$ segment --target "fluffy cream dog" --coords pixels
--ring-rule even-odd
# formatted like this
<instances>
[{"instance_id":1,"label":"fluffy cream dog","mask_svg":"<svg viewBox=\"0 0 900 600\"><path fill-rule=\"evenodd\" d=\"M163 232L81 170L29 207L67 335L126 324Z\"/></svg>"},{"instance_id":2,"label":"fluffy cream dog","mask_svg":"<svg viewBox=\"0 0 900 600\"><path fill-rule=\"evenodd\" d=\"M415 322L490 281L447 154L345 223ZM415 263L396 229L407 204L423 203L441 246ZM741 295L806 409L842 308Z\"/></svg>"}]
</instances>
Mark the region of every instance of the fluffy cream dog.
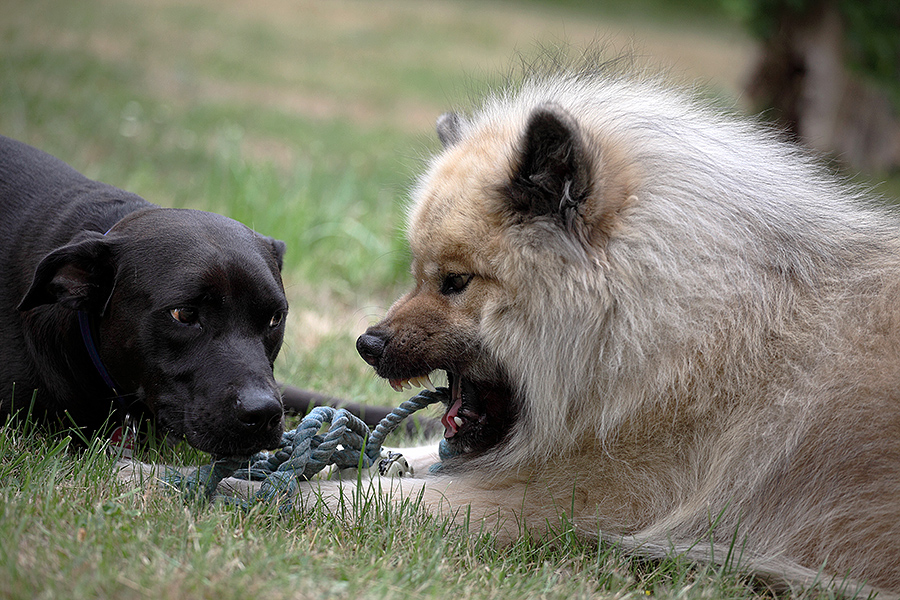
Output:
<instances>
[{"instance_id":1,"label":"fluffy cream dog","mask_svg":"<svg viewBox=\"0 0 900 600\"><path fill-rule=\"evenodd\" d=\"M507 536L517 535L521 526L541 530L563 513L587 534L620 536L652 553L671 544L686 547L711 534L723 544L744 540L748 567L801 581L821 570L900 592L900 220L858 190L838 180L796 148L754 123L716 111L653 80L588 66L575 70L552 67L533 73L520 86L497 92L470 116L444 115L437 126L445 150L434 158L414 191L409 226L414 288L357 342L362 356L395 385L444 369L453 393L444 420L447 441L456 454L437 475L423 479L426 505L471 508L472 515L496 519Z\"/></svg>"}]
</instances>

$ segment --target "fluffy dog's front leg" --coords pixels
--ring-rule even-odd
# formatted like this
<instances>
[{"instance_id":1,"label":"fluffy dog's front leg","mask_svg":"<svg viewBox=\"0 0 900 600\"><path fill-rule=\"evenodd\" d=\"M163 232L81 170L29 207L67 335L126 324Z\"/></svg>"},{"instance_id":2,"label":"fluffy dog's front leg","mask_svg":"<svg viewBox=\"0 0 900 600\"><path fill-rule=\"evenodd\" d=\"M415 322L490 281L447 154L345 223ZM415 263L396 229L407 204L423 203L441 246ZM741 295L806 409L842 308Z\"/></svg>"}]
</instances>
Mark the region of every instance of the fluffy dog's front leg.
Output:
<instances>
[{"instance_id":1,"label":"fluffy dog's front leg","mask_svg":"<svg viewBox=\"0 0 900 600\"><path fill-rule=\"evenodd\" d=\"M522 534L526 526L533 534L542 535L555 515L558 521L559 511L547 506L542 497L531 493L523 483L511 482L498 485L486 485L465 475L426 475L421 478L374 478L370 480L346 481L312 481L301 484L299 496L294 505L299 510L314 510L317 506L342 519L353 521L366 518L366 508L374 502L388 502L397 507L410 507L453 522L461 534L474 536L489 534L502 544L511 542Z\"/></svg>"}]
</instances>

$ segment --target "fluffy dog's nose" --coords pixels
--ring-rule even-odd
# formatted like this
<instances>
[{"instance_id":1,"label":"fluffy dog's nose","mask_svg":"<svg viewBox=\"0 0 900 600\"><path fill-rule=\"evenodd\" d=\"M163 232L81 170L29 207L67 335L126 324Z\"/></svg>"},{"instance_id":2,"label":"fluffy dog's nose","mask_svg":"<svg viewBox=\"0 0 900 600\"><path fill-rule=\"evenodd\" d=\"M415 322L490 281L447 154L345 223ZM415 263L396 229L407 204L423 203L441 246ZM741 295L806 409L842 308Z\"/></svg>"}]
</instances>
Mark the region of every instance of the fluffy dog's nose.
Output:
<instances>
[{"instance_id":1,"label":"fluffy dog's nose","mask_svg":"<svg viewBox=\"0 0 900 600\"><path fill-rule=\"evenodd\" d=\"M235 405L235 414L238 420L249 428L256 429L261 429L275 427L279 425L283 416L283 408L281 403L270 391L258 389L260 390L251 390L241 393Z\"/></svg>"},{"instance_id":2,"label":"fluffy dog's nose","mask_svg":"<svg viewBox=\"0 0 900 600\"><path fill-rule=\"evenodd\" d=\"M356 347L358 352L363 359L369 364L376 367L383 353L385 343L383 337L366 332L357 338Z\"/></svg>"}]
</instances>

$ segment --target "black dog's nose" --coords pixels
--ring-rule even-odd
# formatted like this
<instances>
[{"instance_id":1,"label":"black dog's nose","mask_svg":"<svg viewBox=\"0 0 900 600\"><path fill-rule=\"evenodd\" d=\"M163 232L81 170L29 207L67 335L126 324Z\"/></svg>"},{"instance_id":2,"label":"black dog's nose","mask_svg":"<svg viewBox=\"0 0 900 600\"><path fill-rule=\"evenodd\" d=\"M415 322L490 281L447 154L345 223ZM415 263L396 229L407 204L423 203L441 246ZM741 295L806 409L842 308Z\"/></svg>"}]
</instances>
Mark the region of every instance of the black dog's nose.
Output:
<instances>
[{"instance_id":1,"label":"black dog's nose","mask_svg":"<svg viewBox=\"0 0 900 600\"><path fill-rule=\"evenodd\" d=\"M273 395L271 391L259 389L242 392L235 404L235 417L249 428L256 429L273 428L280 425L283 414L283 407L278 398Z\"/></svg>"},{"instance_id":2,"label":"black dog's nose","mask_svg":"<svg viewBox=\"0 0 900 600\"><path fill-rule=\"evenodd\" d=\"M384 339L380 336L367 332L357 338L356 347L358 352L363 359L369 364L376 367L383 354L385 343Z\"/></svg>"}]
</instances>

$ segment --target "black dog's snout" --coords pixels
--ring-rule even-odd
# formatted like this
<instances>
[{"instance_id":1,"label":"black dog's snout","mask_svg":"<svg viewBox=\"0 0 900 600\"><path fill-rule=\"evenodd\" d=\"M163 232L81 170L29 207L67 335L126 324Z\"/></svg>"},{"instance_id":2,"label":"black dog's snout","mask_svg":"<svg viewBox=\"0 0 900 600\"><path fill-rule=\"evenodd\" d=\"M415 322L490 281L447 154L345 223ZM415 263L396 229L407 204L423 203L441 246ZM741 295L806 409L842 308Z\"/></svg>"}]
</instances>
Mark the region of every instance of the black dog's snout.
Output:
<instances>
[{"instance_id":1,"label":"black dog's snout","mask_svg":"<svg viewBox=\"0 0 900 600\"><path fill-rule=\"evenodd\" d=\"M283 414L283 408L281 402L270 392L263 390L252 390L241 394L235 405L235 415L239 421L249 428L256 429L273 428L280 425Z\"/></svg>"},{"instance_id":2,"label":"black dog's snout","mask_svg":"<svg viewBox=\"0 0 900 600\"><path fill-rule=\"evenodd\" d=\"M378 335L367 332L357 338L356 347L358 352L363 359L369 364L376 367L383 354L384 350L385 342L384 338Z\"/></svg>"}]
</instances>

